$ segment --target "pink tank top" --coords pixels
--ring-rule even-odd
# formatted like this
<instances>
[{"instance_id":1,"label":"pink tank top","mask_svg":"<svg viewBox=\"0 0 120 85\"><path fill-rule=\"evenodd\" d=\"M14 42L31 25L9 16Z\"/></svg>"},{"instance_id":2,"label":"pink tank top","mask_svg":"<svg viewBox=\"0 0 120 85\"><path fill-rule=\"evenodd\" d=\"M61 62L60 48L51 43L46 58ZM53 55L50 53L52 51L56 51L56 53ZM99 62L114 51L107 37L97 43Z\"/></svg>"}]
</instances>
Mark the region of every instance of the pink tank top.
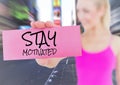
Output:
<instances>
[{"instance_id":1,"label":"pink tank top","mask_svg":"<svg viewBox=\"0 0 120 85\"><path fill-rule=\"evenodd\" d=\"M80 56L76 57L76 68L78 81L77 85L113 85L112 80L112 72L115 68L116 62L116 57L113 52L110 45L108 47L103 50L99 52L93 53L86 51L83 49L82 50L82 56Z\"/></svg>"}]
</instances>

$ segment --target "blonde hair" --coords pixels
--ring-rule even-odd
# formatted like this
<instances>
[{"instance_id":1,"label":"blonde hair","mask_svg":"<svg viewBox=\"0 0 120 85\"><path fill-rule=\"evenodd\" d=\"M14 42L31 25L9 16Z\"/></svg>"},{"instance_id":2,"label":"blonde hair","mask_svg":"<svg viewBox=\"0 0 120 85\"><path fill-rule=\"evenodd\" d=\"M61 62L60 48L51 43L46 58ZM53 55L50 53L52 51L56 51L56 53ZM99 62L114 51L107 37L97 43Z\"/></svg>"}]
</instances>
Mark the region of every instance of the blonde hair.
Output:
<instances>
[{"instance_id":1,"label":"blonde hair","mask_svg":"<svg viewBox=\"0 0 120 85\"><path fill-rule=\"evenodd\" d=\"M105 10L105 14L102 19L102 24L103 24L105 28L109 29L110 27L110 21L111 17L110 10L110 5L109 0L94 0L96 1L98 6L103 6L104 4Z\"/></svg>"},{"instance_id":2,"label":"blonde hair","mask_svg":"<svg viewBox=\"0 0 120 85\"><path fill-rule=\"evenodd\" d=\"M110 12L110 4L109 0L92 0L95 1L95 6L96 4L98 8L102 6L104 6L105 10L104 16L102 18L102 20L101 20L104 27L105 28L109 30L110 26L111 15ZM80 0L77 0L77 4L78 2Z\"/></svg>"}]
</instances>

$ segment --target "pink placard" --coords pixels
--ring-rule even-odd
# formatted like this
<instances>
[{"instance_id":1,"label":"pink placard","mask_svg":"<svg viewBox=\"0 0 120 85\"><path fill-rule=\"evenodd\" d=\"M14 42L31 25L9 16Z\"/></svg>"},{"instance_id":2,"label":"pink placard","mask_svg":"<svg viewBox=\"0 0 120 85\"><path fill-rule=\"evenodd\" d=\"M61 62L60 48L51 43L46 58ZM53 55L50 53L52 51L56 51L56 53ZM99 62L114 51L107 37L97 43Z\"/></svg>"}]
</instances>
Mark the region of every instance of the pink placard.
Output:
<instances>
[{"instance_id":1,"label":"pink placard","mask_svg":"<svg viewBox=\"0 0 120 85\"><path fill-rule=\"evenodd\" d=\"M3 48L4 60L13 60L28 59L45 58L61 57L72 56L80 56L81 54L81 42L80 31L80 27L78 26L68 26L64 27L50 28L40 29L36 29L18 30L14 30L4 31L2 32L3 40Z\"/></svg>"}]
</instances>

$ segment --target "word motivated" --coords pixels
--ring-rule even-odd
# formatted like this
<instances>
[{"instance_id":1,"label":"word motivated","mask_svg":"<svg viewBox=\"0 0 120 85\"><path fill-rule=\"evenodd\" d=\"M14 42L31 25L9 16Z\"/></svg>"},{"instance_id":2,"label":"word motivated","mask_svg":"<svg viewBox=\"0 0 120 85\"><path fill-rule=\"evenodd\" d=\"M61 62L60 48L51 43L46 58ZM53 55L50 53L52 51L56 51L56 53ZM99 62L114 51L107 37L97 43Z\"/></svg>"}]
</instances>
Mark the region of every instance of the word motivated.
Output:
<instances>
[{"instance_id":1,"label":"word motivated","mask_svg":"<svg viewBox=\"0 0 120 85\"><path fill-rule=\"evenodd\" d=\"M33 54L34 55L42 56L49 55L47 56L56 55L54 54L58 51L57 50L56 48L52 48L48 49L23 49L23 51L22 55L24 56L28 56Z\"/></svg>"}]
</instances>

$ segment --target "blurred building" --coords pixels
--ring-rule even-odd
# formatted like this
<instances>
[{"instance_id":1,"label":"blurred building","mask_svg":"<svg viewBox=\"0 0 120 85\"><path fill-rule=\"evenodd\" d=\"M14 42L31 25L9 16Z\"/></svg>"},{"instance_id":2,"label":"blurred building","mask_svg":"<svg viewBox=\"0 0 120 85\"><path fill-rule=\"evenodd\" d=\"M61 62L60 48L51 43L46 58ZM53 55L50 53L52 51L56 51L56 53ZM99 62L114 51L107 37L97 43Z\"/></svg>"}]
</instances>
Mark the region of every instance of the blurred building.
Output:
<instances>
[{"instance_id":1,"label":"blurred building","mask_svg":"<svg viewBox=\"0 0 120 85\"><path fill-rule=\"evenodd\" d=\"M2 49L2 31L4 30L17 29L17 25L13 20L11 17L9 4L8 3L9 0L0 0L0 52Z\"/></svg>"},{"instance_id":2,"label":"blurred building","mask_svg":"<svg viewBox=\"0 0 120 85\"><path fill-rule=\"evenodd\" d=\"M77 1L73 0L36 0L36 8L38 12L38 20L45 21L53 21L54 23L54 19L59 19L60 17L61 21L61 25L63 26L67 26L76 25L76 11L75 2ZM59 1L58 2L60 1L60 7L59 5L60 9L61 13L60 11L61 16L56 18L54 15L54 11L55 13L54 8L55 7L53 2L55 1ZM56 10L58 10L57 7ZM69 5L68 3L69 1Z\"/></svg>"},{"instance_id":3,"label":"blurred building","mask_svg":"<svg viewBox=\"0 0 120 85\"><path fill-rule=\"evenodd\" d=\"M17 29L20 27L18 26L25 25L29 25L30 23L30 21L35 20L37 20L37 12L35 8L35 0L0 0L0 50L2 50L2 31L5 30Z\"/></svg>"},{"instance_id":4,"label":"blurred building","mask_svg":"<svg viewBox=\"0 0 120 85\"><path fill-rule=\"evenodd\" d=\"M120 35L120 0L110 0L111 6L111 28L110 29L113 34Z\"/></svg>"}]
</instances>

